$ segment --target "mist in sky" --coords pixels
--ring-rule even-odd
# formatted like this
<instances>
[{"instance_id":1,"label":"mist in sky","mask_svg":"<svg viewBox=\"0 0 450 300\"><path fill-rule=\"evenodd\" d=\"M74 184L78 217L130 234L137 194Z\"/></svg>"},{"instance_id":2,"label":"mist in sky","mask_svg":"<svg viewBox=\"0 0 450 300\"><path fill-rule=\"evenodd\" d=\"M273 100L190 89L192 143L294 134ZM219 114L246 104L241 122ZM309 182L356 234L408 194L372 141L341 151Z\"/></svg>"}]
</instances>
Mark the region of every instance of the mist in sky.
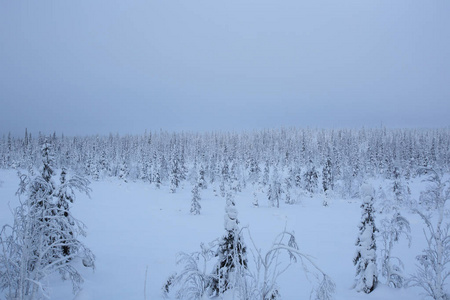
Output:
<instances>
[{"instance_id":1,"label":"mist in sky","mask_svg":"<svg viewBox=\"0 0 450 300\"><path fill-rule=\"evenodd\" d=\"M69 135L142 133L146 130L244 130L285 126L312 127L446 127L450 125L450 1L411 1L393 0L364 1L235 0L219 1L214 0L76 1L6 1L0 1L0 134L21 135L27 127L30 132L57 132Z\"/></svg>"}]
</instances>

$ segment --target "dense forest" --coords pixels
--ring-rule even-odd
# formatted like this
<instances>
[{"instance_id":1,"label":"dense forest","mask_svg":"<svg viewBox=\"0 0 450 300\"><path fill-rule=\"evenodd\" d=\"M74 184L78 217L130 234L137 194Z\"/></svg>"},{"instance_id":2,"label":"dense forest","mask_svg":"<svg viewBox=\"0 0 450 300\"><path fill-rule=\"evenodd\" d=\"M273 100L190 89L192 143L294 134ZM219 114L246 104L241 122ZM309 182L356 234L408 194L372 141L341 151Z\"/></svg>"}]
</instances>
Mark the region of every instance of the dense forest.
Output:
<instances>
[{"instance_id":1,"label":"dense forest","mask_svg":"<svg viewBox=\"0 0 450 300\"><path fill-rule=\"evenodd\" d=\"M194 133L189 132L171 133L163 131L146 133L138 136L126 135L73 137L59 136L55 134L33 136L26 131L23 138L3 136L0 142L0 168L28 169L31 173L41 165L40 148L46 138L52 146L54 153L54 163L56 168L64 167L93 180L109 177L118 177L124 180L142 180L154 185L169 184L173 193L185 181L195 181L200 173L206 183L220 183L227 180L237 190L249 184L267 185L275 176L286 192L292 185L311 193L334 192L343 197L356 197L362 182L366 179L375 178L408 180L416 176L416 170L420 167L438 168L445 173L450 171L450 129L329 129L310 129L282 128L281 129L234 133L222 132Z\"/></svg>"}]
</instances>

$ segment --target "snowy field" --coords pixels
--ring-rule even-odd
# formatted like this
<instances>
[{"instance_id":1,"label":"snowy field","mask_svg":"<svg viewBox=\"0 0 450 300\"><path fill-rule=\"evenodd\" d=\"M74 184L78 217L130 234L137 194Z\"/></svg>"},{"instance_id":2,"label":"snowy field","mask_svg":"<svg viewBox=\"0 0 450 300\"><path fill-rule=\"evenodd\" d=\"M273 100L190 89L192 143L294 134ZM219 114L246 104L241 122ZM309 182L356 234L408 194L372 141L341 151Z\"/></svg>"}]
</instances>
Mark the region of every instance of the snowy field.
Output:
<instances>
[{"instance_id":1,"label":"snowy field","mask_svg":"<svg viewBox=\"0 0 450 300\"><path fill-rule=\"evenodd\" d=\"M96 271L78 266L85 279L83 290L76 295L72 294L70 283L61 281L57 276L51 279L51 299L103 300L144 299L162 299L161 288L167 277L177 270L175 262L177 253L198 251L201 242L207 243L223 235L225 231L223 226L225 202L224 198L214 195L212 187L201 191L201 215L189 215L191 200L191 186L186 186L173 195L165 185L158 189L144 182L124 182L117 179L107 179L91 183L91 198L80 194L71 208L74 215L88 226L88 236L83 240L96 256ZM260 208L252 207L253 191L249 187L235 196L241 226L248 226L258 247L268 249L274 237L285 228L290 231L294 231L301 251L313 256L318 266L330 276L336 285L335 300L364 299L397 300L423 299L420 288L392 289L383 284L384 280L379 274L380 285L370 294L357 293L352 287L355 277L355 268L352 262L361 214L361 199L330 199L328 208L322 205L323 197L303 198L300 203L293 205L281 204L280 208L269 208L264 194L259 196ZM424 225L419 216L403 212L411 224L413 240L410 249L404 239L394 247L395 254L403 259L406 275L415 272L416 256L426 247L422 229ZM300 265L295 265L279 278L280 293L283 299L309 299L313 279L305 276ZM15 207L19 200L15 194L19 181L15 171L0 170L0 225L13 222L8 206ZM413 198L418 198L422 184L417 180L411 184ZM377 256L380 257L381 240L379 239ZM377 213L376 218L377 225L382 216ZM379 186L380 182L375 182L374 187ZM245 240L249 247L251 241Z\"/></svg>"}]
</instances>

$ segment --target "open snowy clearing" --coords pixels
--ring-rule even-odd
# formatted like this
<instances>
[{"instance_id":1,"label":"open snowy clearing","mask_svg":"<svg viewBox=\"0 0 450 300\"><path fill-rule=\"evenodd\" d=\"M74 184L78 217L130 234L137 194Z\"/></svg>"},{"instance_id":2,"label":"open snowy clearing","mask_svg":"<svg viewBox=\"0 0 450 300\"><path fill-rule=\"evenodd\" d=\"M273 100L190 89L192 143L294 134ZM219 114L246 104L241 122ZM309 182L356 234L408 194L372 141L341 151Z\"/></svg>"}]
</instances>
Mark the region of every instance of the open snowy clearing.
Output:
<instances>
[{"instance_id":1,"label":"open snowy clearing","mask_svg":"<svg viewBox=\"0 0 450 300\"><path fill-rule=\"evenodd\" d=\"M91 183L91 198L80 194L72 208L73 215L82 221L88 226L88 235L84 242L96 255L96 272L78 266L85 278L84 289L74 296L69 282L63 282L55 276L51 283L51 298L87 300L144 299L144 292L148 299L162 299L161 288L167 277L177 270L175 263L177 253L198 251L201 241L206 243L224 235L223 222L225 199L214 195L212 187L201 191L201 215L195 216L189 214L191 202L191 186L180 189L174 194L170 193L168 187L163 186L158 191L154 186L141 182L123 182L115 178ZM260 208L254 208L252 190L248 188L235 196L241 226L248 226L258 247L268 249L275 236L285 228L290 231L294 231L301 251L313 256L316 262L336 283L335 299L423 299L420 288L393 289L381 284L369 295L358 293L351 288L355 278L355 268L352 262L361 214L360 200L330 199L328 208L322 205L322 197L304 198L296 205L281 204L280 209L268 207L264 194L260 195ZM300 265L295 265L279 278L280 293L283 299L309 299L314 280L305 276ZM403 212L411 224L413 239L411 249L403 239L393 250L404 261L406 275L415 272L415 258L425 246L422 229L424 225L419 216ZM15 171L2 171L0 173L0 224L11 223L13 218L7 206L15 207L19 199L14 195L19 183ZM419 183L412 185L413 197L418 197ZM245 240L249 248L251 241ZM384 281L380 273L379 280ZM376 223L381 218L377 215ZM382 247L379 240L378 248Z\"/></svg>"}]
</instances>

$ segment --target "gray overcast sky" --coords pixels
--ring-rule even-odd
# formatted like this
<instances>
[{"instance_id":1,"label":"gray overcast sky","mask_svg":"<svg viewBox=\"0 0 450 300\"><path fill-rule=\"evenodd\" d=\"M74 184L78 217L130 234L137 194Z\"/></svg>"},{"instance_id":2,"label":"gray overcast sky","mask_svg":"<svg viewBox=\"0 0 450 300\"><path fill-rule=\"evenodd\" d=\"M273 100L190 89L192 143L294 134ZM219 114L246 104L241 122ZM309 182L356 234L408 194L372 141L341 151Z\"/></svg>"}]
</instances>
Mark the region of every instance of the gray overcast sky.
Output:
<instances>
[{"instance_id":1,"label":"gray overcast sky","mask_svg":"<svg viewBox=\"0 0 450 300\"><path fill-rule=\"evenodd\" d=\"M142 133L146 130L235 130L290 126L329 127L376 127L382 124L391 127L445 127L450 125L450 1L380 0L280 0L130 0L24 1L0 0L0 133L22 134L24 130L63 133L67 135Z\"/></svg>"}]
</instances>

